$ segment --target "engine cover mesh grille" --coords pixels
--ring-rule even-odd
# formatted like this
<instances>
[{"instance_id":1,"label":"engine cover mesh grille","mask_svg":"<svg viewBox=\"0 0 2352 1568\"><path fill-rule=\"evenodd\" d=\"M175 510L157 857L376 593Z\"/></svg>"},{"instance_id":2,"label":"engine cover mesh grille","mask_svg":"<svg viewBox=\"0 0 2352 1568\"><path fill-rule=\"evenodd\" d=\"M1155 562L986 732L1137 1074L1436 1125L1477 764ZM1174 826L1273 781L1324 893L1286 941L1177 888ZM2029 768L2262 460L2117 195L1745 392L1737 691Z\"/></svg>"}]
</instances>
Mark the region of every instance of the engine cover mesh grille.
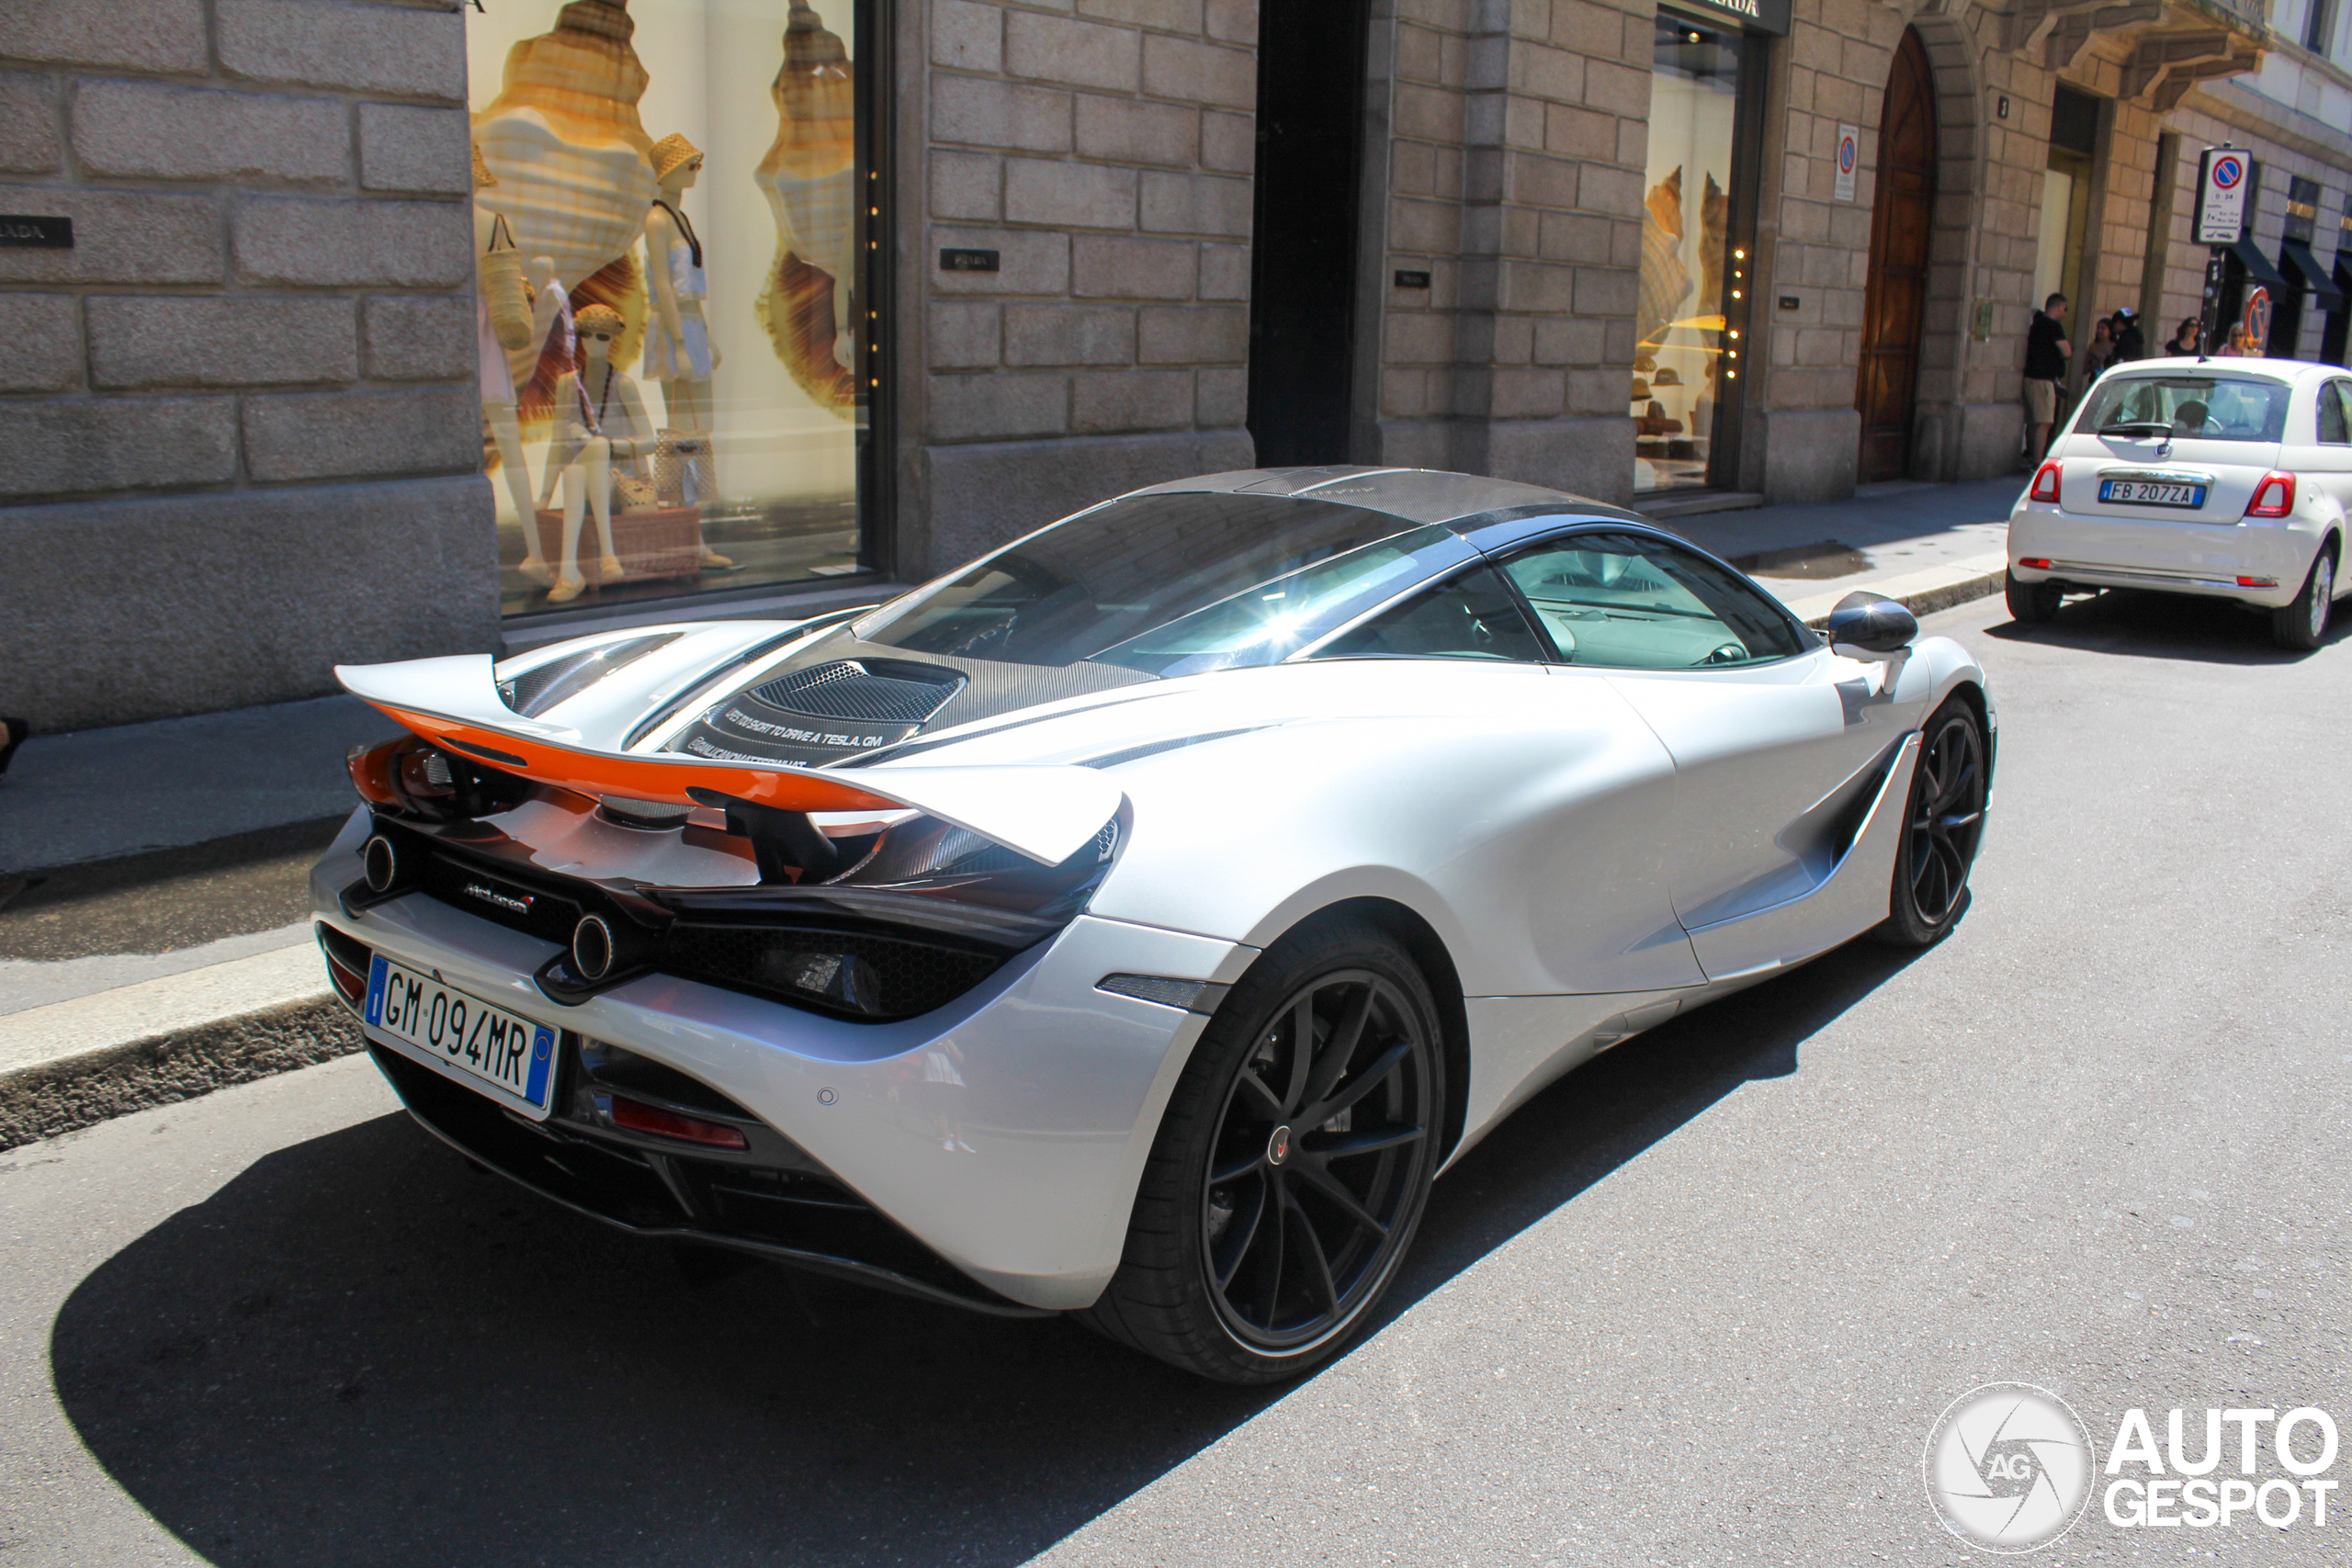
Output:
<instances>
[{"instance_id":1,"label":"engine cover mesh grille","mask_svg":"<svg viewBox=\"0 0 2352 1568\"><path fill-rule=\"evenodd\" d=\"M967 682L959 671L921 665L875 660L837 660L794 671L753 689L752 694L765 704L788 712L837 720L873 723L922 724L944 705Z\"/></svg>"}]
</instances>

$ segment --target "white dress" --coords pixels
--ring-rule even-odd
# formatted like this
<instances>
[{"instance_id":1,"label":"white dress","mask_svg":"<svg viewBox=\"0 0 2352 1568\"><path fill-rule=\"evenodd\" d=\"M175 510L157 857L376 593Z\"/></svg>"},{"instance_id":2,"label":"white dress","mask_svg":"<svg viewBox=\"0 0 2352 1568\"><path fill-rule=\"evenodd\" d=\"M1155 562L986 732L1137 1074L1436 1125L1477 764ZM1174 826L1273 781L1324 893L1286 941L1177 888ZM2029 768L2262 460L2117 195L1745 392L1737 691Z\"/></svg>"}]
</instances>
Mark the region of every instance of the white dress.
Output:
<instances>
[{"instance_id":1,"label":"white dress","mask_svg":"<svg viewBox=\"0 0 2352 1568\"><path fill-rule=\"evenodd\" d=\"M673 290L677 298L681 333L695 379L708 379L712 374L711 350L702 304L707 294L707 271L695 258L695 247L687 238L678 238L670 243L667 260ZM649 311L642 365L647 375L658 380L675 379L675 342L670 335L657 301Z\"/></svg>"}]
</instances>

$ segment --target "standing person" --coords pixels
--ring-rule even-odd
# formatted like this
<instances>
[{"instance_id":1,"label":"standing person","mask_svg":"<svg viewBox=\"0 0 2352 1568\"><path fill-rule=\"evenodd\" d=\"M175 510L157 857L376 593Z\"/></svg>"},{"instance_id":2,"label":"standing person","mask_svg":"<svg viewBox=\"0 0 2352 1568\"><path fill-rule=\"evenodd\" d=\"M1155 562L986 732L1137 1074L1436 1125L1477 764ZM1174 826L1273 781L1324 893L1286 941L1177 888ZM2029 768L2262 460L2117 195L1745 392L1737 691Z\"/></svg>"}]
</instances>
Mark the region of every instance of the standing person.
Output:
<instances>
[{"instance_id":1,"label":"standing person","mask_svg":"<svg viewBox=\"0 0 2352 1568\"><path fill-rule=\"evenodd\" d=\"M2127 306L2117 310L2113 315L2115 351L2113 363L2131 363L2145 356L2145 342L2135 310Z\"/></svg>"},{"instance_id":2,"label":"standing person","mask_svg":"<svg viewBox=\"0 0 2352 1568\"><path fill-rule=\"evenodd\" d=\"M2191 357L2199 354L2201 350L2199 340L2200 323L2198 318L2183 319L2173 337L2164 344L2164 354L2169 356Z\"/></svg>"},{"instance_id":3,"label":"standing person","mask_svg":"<svg viewBox=\"0 0 2352 1568\"><path fill-rule=\"evenodd\" d=\"M2086 388L2118 360L2118 351L2114 334L2114 323L2110 318L2101 318L2095 322L2092 339L2085 348L2082 357Z\"/></svg>"},{"instance_id":4,"label":"standing person","mask_svg":"<svg viewBox=\"0 0 2352 1568\"><path fill-rule=\"evenodd\" d=\"M2044 459L2056 414L2060 389L2073 349L2060 323L2069 302L2064 294L2052 293L2030 323L2023 371L2023 389L2027 413L2029 459L2037 466Z\"/></svg>"}]
</instances>

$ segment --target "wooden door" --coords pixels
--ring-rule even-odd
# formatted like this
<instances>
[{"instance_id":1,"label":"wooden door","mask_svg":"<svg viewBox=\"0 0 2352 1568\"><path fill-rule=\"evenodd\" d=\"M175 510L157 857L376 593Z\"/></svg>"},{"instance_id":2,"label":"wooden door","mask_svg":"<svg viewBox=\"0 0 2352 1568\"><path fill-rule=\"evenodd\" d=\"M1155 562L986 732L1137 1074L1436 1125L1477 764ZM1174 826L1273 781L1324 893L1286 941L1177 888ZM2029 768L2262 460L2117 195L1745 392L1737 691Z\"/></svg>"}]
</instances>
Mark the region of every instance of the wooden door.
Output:
<instances>
[{"instance_id":1,"label":"wooden door","mask_svg":"<svg viewBox=\"0 0 2352 1568\"><path fill-rule=\"evenodd\" d=\"M1936 191L1937 144L1935 91L1925 51L1916 31L1905 29L1894 59L1883 103L1863 331L1856 393L1861 432L1858 478L1862 483L1902 478L1906 470L1914 413Z\"/></svg>"}]
</instances>

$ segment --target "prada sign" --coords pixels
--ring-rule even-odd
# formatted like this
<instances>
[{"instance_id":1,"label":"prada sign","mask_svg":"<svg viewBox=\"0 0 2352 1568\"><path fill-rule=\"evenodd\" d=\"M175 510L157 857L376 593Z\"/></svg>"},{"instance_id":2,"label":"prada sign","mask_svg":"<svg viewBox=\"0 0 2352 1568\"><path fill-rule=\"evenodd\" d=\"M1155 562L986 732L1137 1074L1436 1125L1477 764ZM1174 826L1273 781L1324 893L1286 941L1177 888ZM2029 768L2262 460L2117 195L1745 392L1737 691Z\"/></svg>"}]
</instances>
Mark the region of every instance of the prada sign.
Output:
<instances>
[{"instance_id":1,"label":"prada sign","mask_svg":"<svg viewBox=\"0 0 2352 1568\"><path fill-rule=\"evenodd\" d=\"M1719 22L1727 22L1747 31L1786 36L1791 27L1792 0L1677 0L1677 5L1692 15Z\"/></svg>"}]
</instances>

